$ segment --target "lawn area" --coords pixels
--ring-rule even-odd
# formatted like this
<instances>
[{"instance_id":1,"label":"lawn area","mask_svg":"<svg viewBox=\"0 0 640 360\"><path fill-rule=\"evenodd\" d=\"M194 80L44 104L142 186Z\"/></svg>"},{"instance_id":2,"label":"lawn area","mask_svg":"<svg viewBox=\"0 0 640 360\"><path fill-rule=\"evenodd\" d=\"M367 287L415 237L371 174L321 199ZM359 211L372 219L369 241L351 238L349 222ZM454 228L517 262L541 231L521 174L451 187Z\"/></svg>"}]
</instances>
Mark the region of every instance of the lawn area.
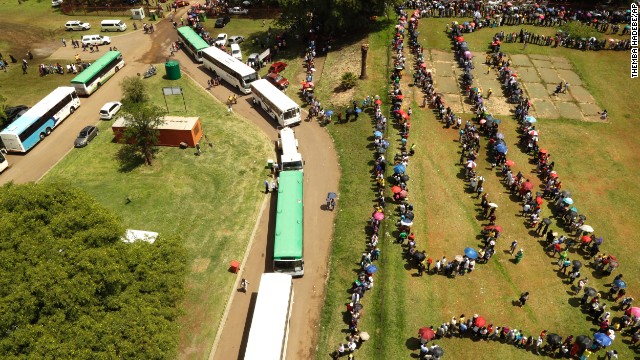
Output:
<instances>
[{"instance_id":1,"label":"lawn area","mask_svg":"<svg viewBox=\"0 0 640 360\"><path fill-rule=\"evenodd\" d=\"M195 149L162 148L152 167L140 167L128 172L120 172L114 156L120 145L114 143L109 121L101 122L99 126L101 133L88 147L74 150L45 177L45 182L59 182L84 189L110 210L119 215L127 228L148 230L181 236L189 252L189 273L186 280L186 293L180 325L180 358L207 358L230 291L236 277L227 271L229 260L242 258L256 220L263 195L260 190L265 173L266 158L273 158L272 142L256 128L235 115L227 113L226 107L215 100L187 77L177 81L167 81L158 76L147 80L150 87L181 86L185 91L186 112L181 97L175 96L169 100L170 116L200 116L204 133L212 143L212 148L202 141L202 156L194 156ZM163 108L165 104L159 91L151 91L152 102Z\"/></svg>"},{"instance_id":2,"label":"lawn area","mask_svg":"<svg viewBox=\"0 0 640 360\"><path fill-rule=\"evenodd\" d=\"M524 225L525 219L519 216L520 203L513 201L486 160L483 137L478 170L485 178L485 190L499 206L497 223L506 229L497 246L497 252L487 265L480 265L470 274L452 279L441 276L414 277L416 270L407 268L399 245L392 243L394 215L385 220L387 228L381 231L382 252L375 287L363 299L364 311L359 328L373 336L356 355L357 359L401 359L417 349L414 339L418 328L430 325L437 326L454 316L479 314L495 325L520 329L528 336L537 336L543 329L562 335L591 335L597 328L577 306L563 275L557 272L556 261L544 253L541 245ZM523 52L521 44L505 44L502 50L508 54L544 54L567 57L589 91L610 115L608 124L554 119L538 119L541 147L549 149L565 189L570 190L580 212L587 215L587 220L605 240L601 250L618 256L629 287L626 293L638 299L638 278L629 276L640 271L640 260L631 249L639 239L629 224L639 220L634 207L640 197L640 189L632 176L640 169L635 145L640 134L632 121L638 104L620 92L632 94L640 91L640 84L629 79L629 53L608 51L590 52L530 45ZM419 247L435 260L445 255L450 260L467 246L478 247L480 243L477 236L485 222L478 215L479 201L465 191L469 184L459 178L457 130L443 128L429 109L420 108L422 97L410 87L404 86L414 112L409 143L417 143L417 151L408 168L410 200L417 210L414 230ZM340 209L336 224L327 294L317 358L324 359L345 340L347 325L342 318L349 295L346 291L354 280L365 241L364 229L374 198L370 174L373 156L370 146L373 125L362 116L358 122L328 127L339 151L342 171ZM477 342L466 338L435 341L445 349L448 357L490 359L534 359L533 353L496 342ZM369 82L358 82L357 97L386 92L386 48L392 33L391 27L369 36ZM532 171L535 167L517 147L516 121L503 116L501 128L510 147L509 157L516 162L515 171L521 171L537 185L540 181ZM424 47L450 51L451 46L443 31L450 19L421 19L420 42ZM472 52L479 54L485 50L492 35L497 31L519 31L520 27L498 28L464 35ZM581 273L589 277L589 285L606 293L611 277L602 278L586 266ZM619 335L613 346L623 359L638 356L627 344L628 337ZM523 262L515 266L506 250L514 239L526 251ZM532 293L530 300L523 309L512 304L524 290ZM317 91L326 102L331 95L330 84L319 81ZM329 53L324 68L340 65L340 53ZM389 129L389 140L395 145L399 137L395 129ZM570 253L570 258L589 263L581 254ZM622 314L617 308L611 312L614 319ZM542 216L550 216L550 209L544 206ZM386 154L389 159L398 150L394 148ZM406 54L409 64L413 65L413 56ZM613 302L606 298L609 311ZM389 202L387 216L394 206ZM554 222L551 229L560 229Z\"/></svg>"}]
</instances>

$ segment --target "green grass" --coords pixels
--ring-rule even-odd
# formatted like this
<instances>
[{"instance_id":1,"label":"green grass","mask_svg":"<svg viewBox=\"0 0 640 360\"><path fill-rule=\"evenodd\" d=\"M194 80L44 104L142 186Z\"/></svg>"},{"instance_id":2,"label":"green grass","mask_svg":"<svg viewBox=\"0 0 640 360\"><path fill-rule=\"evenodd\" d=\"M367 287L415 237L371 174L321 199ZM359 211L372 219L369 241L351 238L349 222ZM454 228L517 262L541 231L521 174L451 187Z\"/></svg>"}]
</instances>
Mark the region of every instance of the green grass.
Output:
<instances>
[{"instance_id":1,"label":"green grass","mask_svg":"<svg viewBox=\"0 0 640 360\"><path fill-rule=\"evenodd\" d=\"M121 217L127 228L156 231L162 233L177 234L183 238L189 253L189 274L186 280L186 297L182 306L184 314L180 320L181 356L187 358L207 358L235 276L227 272L229 260L242 258L253 228L263 196L260 192L267 158L272 158L271 142L259 130L233 114L229 115L225 107L187 78L171 82L158 76L148 80L150 86L157 88L161 86L183 86L188 110L184 111L181 97L175 97L169 102L170 116L200 116L203 130L213 144L213 148L203 144L201 157L194 156L195 150L163 147L151 168L143 166L128 172L120 172L114 156L120 145L114 142L109 122L100 122L100 134L88 147L74 150L45 177L45 182L60 182L85 189L102 204ZM164 102L159 92L152 91L152 102L164 108Z\"/></svg>"},{"instance_id":2,"label":"green grass","mask_svg":"<svg viewBox=\"0 0 640 360\"><path fill-rule=\"evenodd\" d=\"M541 246L524 225L524 219L518 216L520 204L510 199L499 179L489 168L482 148L478 170L486 178L485 189L499 206L498 223L506 229L497 246L497 253L488 265L478 265L476 272L451 280L440 276L413 277L415 270L406 270L399 246L391 243L392 238L381 236L382 252L375 288L363 298L364 312L359 327L373 336L355 356L369 359L396 359L416 352L415 336L418 328L427 325L437 326L454 316L480 314L495 325L522 329L526 334L536 336L543 329L565 335L593 334L595 327L579 309L573 306L568 285L557 275L555 261L544 253ZM571 190L579 210L588 216L588 221L605 240L603 250L622 258L622 272L628 277L640 270L640 260L630 249L640 239L631 225L640 219L633 207L638 201L640 191L633 175L639 171L635 147L639 133L632 119L637 103L622 95L638 93L640 86L628 78L629 53L611 51L587 52L530 45L523 51L520 44L505 44L502 49L509 55L518 53L543 54L568 58L592 95L611 113L609 123L591 123L558 119L538 119L542 146L549 149L565 188ZM477 212L479 202L463 191L469 186L459 178L457 131L443 128L430 111L418 107L421 97L415 96L410 141L419 145L408 169L410 197L417 210L414 230L417 236L419 249L425 249L434 260L446 255L449 260L468 246L478 247L477 235L483 223ZM343 313L348 297L346 291L353 280L365 239L363 228L370 212L374 197L370 185L370 164L367 159L374 159L369 146L372 125L361 116L357 123L328 126L339 152L342 171L340 212L337 218L325 307L323 312L318 358L323 359L345 339ZM468 339L447 339L435 342L443 346L449 357L468 358L533 359L535 355L500 343L475 342ZM369 61L374 74L368 82L359 84L358 98L365 94L384 93L386 46L391 29L370 35ZM427 50L433 48L450 52L451 46L443 31L450 19L422 19L420 41ZM510 146L509 157L516 161L516 168L539 183L526 156L514 144L517 140L515 121L503 116L502 129ZM492 35L497 31L519 31L520 27L485 29L465 36L473 53L479 54L485 50ZM516 266L504 251L516 239L525 250L525 260ZM623 342L629 338L620 336L612 346L626 359L638 355ZM611 278L598 279L586 267L582 273L589 276L591 286L607 292L605 285ZM522 291L530 291L533 295L525 308L514 307L512 303ZM316 91L325 102L330 102L332 88L320 81ZM327 57L326 70L340 63L339 53ZM637 298L637 279L630 277L628 294ZM387 220L387 232L394 230L392 217ZM393 143L399 138L393 129L388 136ZM569 257L587 262L579 255L571 253ZM535 28L536 32L553 31L549 28ZM543 214L548 217L550 210L544 206ZM613 311L613 317L621 316L619 311Z\"/></svg>"}]
</instances>

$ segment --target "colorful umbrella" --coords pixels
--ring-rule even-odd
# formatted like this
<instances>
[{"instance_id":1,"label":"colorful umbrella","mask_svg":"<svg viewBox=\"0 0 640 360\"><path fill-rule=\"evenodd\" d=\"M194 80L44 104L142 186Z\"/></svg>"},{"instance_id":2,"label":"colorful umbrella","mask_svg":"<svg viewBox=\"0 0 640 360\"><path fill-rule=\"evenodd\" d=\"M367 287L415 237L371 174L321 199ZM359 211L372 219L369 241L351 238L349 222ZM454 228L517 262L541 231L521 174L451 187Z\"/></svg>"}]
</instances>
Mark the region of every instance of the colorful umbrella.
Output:
<instances>
[{"instance_id":1,"label":"colorful umbrella","mask_svg":"<svg viewBox=\"0 0 640 360\"><path fill-rule=\"evenodd\" d=\"M483 229L486 231L489 231L494 230L500 233L504 230L503 229L501 226L493 225L489 225L491 226L487 226Z\"/></svg>"},{"instance_id":2,"label":"colorful umbrella","mask_svg":"<svg viewBox=\"0 0 640 360\"><path fill-rule=\"evenodd\" d=\"M394 167L394 173L399 174L403 174L405 171L406 170L404 165L400 164L399 164Z\"/></svg>"},{"instance_id":3,"label":"colorful umbrella","mask_svg":"<svg viewBox=\"0 0 640 360\"><path fill-rule=\"evenodd\" d=\"M548 154L548 150L546 149L539 149L539 153L546 154Z\"/></svg>"},{"instance_id":4,"label":"colorful umbrella","mask_svg":"<svg viewBox=\"0 0 640 360\"><path fill-rule=\"evenodd\" d=\"M464 252L467 257L471 259L477 259L478 255L477 251L474 249L470 247L468 247L464 249Z\"/></svg>"},{"instance_id":5,"label":"colorful umbrella","mask_svg":"<svg viewBox=\"0 0 640 360\"><path fill-rule=\"evenodd\" d=\"M474 169L477 165L474 161L470 160L469 160L466 165L467 168Z\"/></svg>"},{"instance_id":6,"label":"colorful umbrella","mask_svg":"<svg viewBox=\"0 0 640 360\"><path fill-rule=\"evenodd\" d=\"M528 182L526 182L522 185L522 189L526 191L531 191L533 188L533 183L526 181Z\"/></svg>"},{"instance_id":7,"label":"colorful umbrella","mask_svg":"<svg viewBox=\"0 0 640 360\"><path fill-rule=\"evenodd\" d=\"M567 198L563 199L563 202L566 204L570 205L574 203L574 202L572 198Z\"/></svg>"},{"instance_id":8,"label":"colorful umbrella","mask_svg":"<svg viewBox=\"0 0 640 360\"><path fill-rule=\"evenodd\" d=\"M374 274L378 270L377 266L373 265L369 265L365 270L366 272L370 274Z\"/></svg>"},{"instance_id":9,"label":"colorful umbrella","mask_svg":"<svg viewBox=\"0 0 640 360\"><path fill-rule=\"evenodd\" d=\"M325 110L325 115L328 116L332 116L334 112L333 110L327 110L326 112Z\"/></svg>"},{"instance_id":10,"label":"colorful umbrella","mask_svg":"<svg viewBox=\"0 0 640 360\"><path fill-rule=\"evenodd\" d=\"M594 229L589 225L585 225L587 224L580 226L580 228L579 229L585 232L590 233L594 231Z\"/></svg>"},{"instance_id":11,"label":"colorful umbrella","mask_svg":"<svg viewBox=\"0 0 640 360\"><path fill-rule=\"evenodd\" d=\"M542 205L544 201L542 198L543 197L538 197L540 196L536 197L536 202L538 205Z\"/></svg>"},{"instance_id":12,"label":"colorful umbrella","mask_svg":"<svg viewBox=\"0 0 640 360\"><path fill-rule=\"evenodd\" d=\"M374 136L379 138L383 136L382 132L379 131L375 131L374 134Z\"/></svg>"},{"instance_id":13,"label":"colorful umbrella","mask_svg":"<svg viewBox=\"0 0 640 360\"><path fill-rule=\"evenodd\" d=\"M586 235L581 237L581 241L583 244L587 244L591 242L592 240L590 236L589 236Z\"/></svg>"},{"instance_id":14,"label":"colorful umbrella","mask_svg":"<svg viewBox=\"0 0 640 360\"><path fill-rule=\"evenodd\" d=\"M595 342L599 344L604 347L608 346L612 344L612 340L604 333L599 332L594 334L594 338Z\"/></svg>"},{"instance_id":15,"label":"colorful umbrella","mask_svg":"<svg viewBox=\"0 0 640 360\"><path fill-rule=\"evenodd\" d=\"M528 134L531 136L538 136L538 131L534 130L530 130Z\"/></svg>"},{"instance_id":16,"label":"colorful umbrella","mask_svg":"<svg viewBox=\"0 0 640 360\"><path fill-rule=\"evenodd\" d=\"M424 327L418 330L418 336L422 339L426 340L430 340L434 338L435 337L435 333L432 328L426 327Z\"/></svg>"},{"instance_id":17,"label":"colorful umbrella","mask_svg":"<svg viewBox=\"0 0 640 360\"><path fill-rule=\"evenodd\" d=\"M488 121L486 119L482 119L478 122L481 124L484 124Z\"/></svg>"},{"instance_id":18,"label":"colorful umbrella","mask_svg":"<svg viewBox=\"0 0 640 360\"><path fill-rule=\"evenodd\" d=\"M400 193L402 190L403 189L399 186L393 186L391 189L392 193L397 194L395 193Z\"/></svg>"},{"instance_id":19,"label":"colorful umbrella","mask_svg":"<svg viewBox=\"0 0 640 360\"><path fill-rule=\"evenodd\" d=\"M510 166L510 167L515 165L515 162L511 160L508 160L504 163L508 166Z\"/></svg>"},{"instance_id":20,"label":"colorful umbrella","mask_svg":"<svg viewBox=\"0 0 640 360\"><path fill-rule=\"evenodd\" d=\"M501 143L496 146L496 150L497 152L502 154L506 154L508 150L506 145L503 143Z\"/></svg>"},{"instance_id":21,"label":"colorful umbrella","mask_svg":"<svg viewBox=\"0 0 640 360\"><path fill-rule=\"evenodd\" d=\"M640 307L633 307L629 309L624 313L630 316L636 317L640 317Z\"/></svg>"},{"instance_id":22,"label":"colorful umbrella","mask_svg":"<svg viewBox=\"0 0 640 360\"><path fill-rule=\"evenodd\" d=\"M403 190L399 192L399 196L402 198L406 198L408 194L406 190Z\"/></svg>"},{"instance_id":23,"label":"colorful umbrella","mask_svg":"<svg viewBox=\"0 0 640 360\"><path fill-rule=\"evenodd\" d=\"M379 221L384 219L385 216L383 212L378 212L374 213L373 217L374 219Z\"/></svg>"},{"instance_id":24,"label":"colorful umbrella","mask_svg":"<svg viewBox=\"0 0 640 360\"><path fill-rule=\"evenodd\" d=\"M413 222L409 219L404 219L403 220L402 219L400 223L403 227L404 226L410 227L413 226Z\"/></svg>"},{"instance_id":25,"label":"colorful umbrella","mask_svg":"<svg viewBox=\"0 0 640 360\"><path fill-rule=\"evenodd\" d=\"M621 289L623 289L627 288L627 283L620 279L613 281L613 285Z\"/></svg>"},{"instance_id":26,"label":"colorful umbrella","mask_svg":"<svg viewBox=\"0 0 640 360\"><path fill-rule=\"evenodd\" d=\"M536 123L537 121L537 119L535 117L531 116L526 116L525 119L526 122L532 123Z\"/></svg>"},{"instance_id":27,"label":"colorful umbrella","mask_svg":"<svg viewBox=\"0 0 640 360\"><path fill-rule=\"evenodd\" d=\"M381 105L382 103L383 102L379 99L375 100L375 102L376 105Z\"/></svg>"},{"instance_id":28,"label":"colorful umbrella","mask_svg":"<svg viewBox=\"0 0 640 360\"><path fill-rule=\"evenodd\" d=\"M482 317L477 317L475 321L475 325L479 327L482 327L486 325L486 319Z\"/></svg>"}]
</instances>

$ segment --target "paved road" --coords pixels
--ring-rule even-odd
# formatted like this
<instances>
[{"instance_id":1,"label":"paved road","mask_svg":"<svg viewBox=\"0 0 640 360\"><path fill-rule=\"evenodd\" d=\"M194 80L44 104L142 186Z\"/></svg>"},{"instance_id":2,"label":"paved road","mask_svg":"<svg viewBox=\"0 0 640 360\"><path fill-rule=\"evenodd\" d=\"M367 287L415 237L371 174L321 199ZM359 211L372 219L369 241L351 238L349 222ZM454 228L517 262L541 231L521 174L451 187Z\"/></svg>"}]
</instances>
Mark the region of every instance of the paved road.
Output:
<instances>
[{"instance_id":1,"label":"paved road","mask_svg":"<svg viewBox=\"0 0 640 360\"><path fill-rule=\"evenodd\" d=\"M287 359L308 359L314 356L317 332L323 301L334 214L321 209L327 193L338 190L339 171L337 155L331 139L324 129L315 122L305 122L295 129L305 162L305 277L294 280L295 300L291 320ZM150 63L163 63L168 54L169 44L177 38L175 31L166 20L158 24L156 33L147 36L141 30L112 38L114 44L123 54L127 65L120 71L93 96L81 99L81 107L67 119L47 138L26 155L8 155L12 167L0 175L0 185L9 182L22 183L38 180L70 151L76 135L83 127L98 122L98 110L105 102L121 99L119 83L124 77L144 72ZM221 359L241 359L249 327L255 293L232 296L228 315L217 348L212 350L210 358ZM252 285L251 290L257 290L261 273L271 271L269 252L273 229L275 202L271 200L263 212L256 236L243 267L244 275ZM253 108L248 96L240 96L233 110L255 124L273 140L277 139L276 123L262 111ZM182 69L204 87L210 75L183 53L177 53L175 58L180 61ZM219 86L211 90L212 96L224 102L233 91L225 86ZM67 46L55 52L51 57L60 59L67 58L72 59L77 50ZM82 58L95 59L100 55L80 52ZM181 352L180 358L190 357L189 352ZM321 60L316 67L320 75Z\"/></svg>"}]
</instances>

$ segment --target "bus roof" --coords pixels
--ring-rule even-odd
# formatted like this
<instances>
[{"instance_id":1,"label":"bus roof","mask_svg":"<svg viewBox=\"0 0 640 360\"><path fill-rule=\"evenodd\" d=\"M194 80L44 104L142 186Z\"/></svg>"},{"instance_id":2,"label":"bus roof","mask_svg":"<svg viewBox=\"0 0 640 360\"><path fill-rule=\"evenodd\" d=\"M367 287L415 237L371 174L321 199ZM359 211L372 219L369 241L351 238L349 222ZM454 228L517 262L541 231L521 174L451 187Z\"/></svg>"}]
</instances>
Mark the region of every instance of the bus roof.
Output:
<instances>
[{"instance_id":1,"label":"bus roof","mask_svg":"<svg viewBox=\"0 0 640 360\"><path fill-rule=\"evenodd\" d=\"M292 128L286 127L280 130L280 141L282 149L282 153L284 157L289 157L293 155L298 153L297 145L294 132Z\"/></svg>"},{"instance_id":2,"label":"bus roof","mask_svg":"<svg viewBox=\"0 0 640 360\"><path fill-rule=\"evenodd\" d=\"M299 108L298 104L277 88L271 84L268 80L264 79L260 79L250 83L253 92L258 92L269 98L269 100L283 112L284 112L293 108Z\"/></svg>"},{"instance_id":3,"label":"bus roof","mask_svg":"<svg viewBox=\"0 0 640 360\"><path fill-rule=\"evenodd\" d=\"M202 52L214 58L219 60L233 70L239 73L243 77L251 75L257 72L254 69L245 64L228 54L224 51L214 46L212 46L202 50Z\"/></svg>"},{"instance_id":4,"label":"bus roof","mask_svg":"<svg viewBox=\"0 0 640 360\"><path fill-rule=\"evenodd\" d=\"M86 69L79 74L71 80L71 83L76 83L85 84L89 80L105 66L122 54L118 51L109 51L97 60Z\"/></svg>"},{"instance_id":5,"label":"bus roof","mask_svg":"<svg viewBox=\"0 0 640 360\"><path fill-rule=\"evenodd\" d=\"M184 26L177 29L178 33L185 39L198 51L199 51L211 46L207 42L202 39L201 36L196 33L190 26Z\"/></svg>"},{"instance_id":6,"label":"bus roof","mask_svg":"<svg viewBox=\"0 0 640 360\"><path fill-rule=\"evenodd\" d=\"M30 126L38 119L61 100L75 91L75 88L71 87L58 87L22 115L3 130L2 133L16 134L16 135L21 133Z\"/></svg>"},{"instance_id":7,"label":"bus roof","mask_svg":"<svg viewBox=\"0 0 640 360\"><path fill-rule=\"evenodd\" d=\"M279 177L276 224L275 229L274 252L274 259L280 259L290 257L298 259L303 257L303 172L299 171L282 171Z\"/></svg>"},{"instance_id":8,"label":"bus roof","mask_svg":"<svg viewBox=\"0 0 640 360\"><path fill-rule=\"evenodd\" d=\"M264 273L261 278L254 310L244 358L246 360L279 360L282 358L283 346L286 346L284 339L287 334L288 323L290 315L290 308L293 292L292 275L277 273Z\"/></svg>"}]
</instances>

